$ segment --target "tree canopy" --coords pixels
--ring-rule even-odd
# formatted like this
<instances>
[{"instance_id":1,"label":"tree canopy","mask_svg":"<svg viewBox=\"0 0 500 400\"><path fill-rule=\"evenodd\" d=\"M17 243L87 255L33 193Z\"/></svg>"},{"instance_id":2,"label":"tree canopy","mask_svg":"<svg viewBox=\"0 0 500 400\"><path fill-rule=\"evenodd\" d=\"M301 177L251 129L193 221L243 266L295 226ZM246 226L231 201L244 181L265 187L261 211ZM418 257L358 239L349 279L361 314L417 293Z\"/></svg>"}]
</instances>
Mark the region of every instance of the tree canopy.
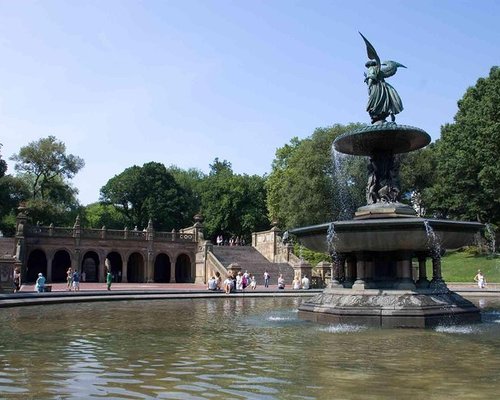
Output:
<instances>
[{"instance_id":1,"label":"tree canopy","mask_svg":"<svg viewBox=\"0 0 500 400\"><path fill-rule=\"evenodd\" d=\"M269 225L265 200L265 179L256 175L242 175L234 174L231 164L225 160L221 162L217 157L210 166L210 173L203 181L201 188L201 206L205 222L206 238L214 238L219 233L226 237L233 236L245 237L248 241L252 232L268 229Z\"/></svg>"},{"instance_id":2,"label":"tree canopy","mask_svg":"<svg viewBox=\"0 0 500 400\"><path fill-rule=\"evenodd\" d=\"M147 226L149 219L152 219L155 229L168 231L186 226L192 219L192 215L187 215L187 193L176 181L163 164L155 162L148 162L141 167L133 166L128 168L108 181L101 189L101 201L114 206L123 216L125 221L129 227L137 227L141 229Z\"/></svg>"},{"instance_id":3,"label":"tree canopy","mask_svg":"<svg viewBox=\"0 0 500 400\"><path fill-rule=\"evenodd\" d=\"M26 200L29 211L29 215L33 222L39 222L43 224L53 223L57 225L66 225L71 223L80 211L80 206L77 199L78 190L72 186L70 181L84 165L84 160L77 156L66 153L66 145L52 136L31 142L20 149L19 153L12 156L11 160L16 161L15 168L17 174L15 178L16 195Z\"/></svg>"},{"instance_id":4,"label":"tree canopy","mask_svg":"<svg viewBox=\"0 0 500 400\"><path fill-rule=\"evenodd\" d=\"M475 86L469 88L458 103L458 110L453 123L444 125L441 131L441 137L436 143L436 156L437 160L436 181L427 193L433 213L439 216L499 224L500 218L500 68L492 67L488 77L479 79Z\"/></svg>"}]
</instances>

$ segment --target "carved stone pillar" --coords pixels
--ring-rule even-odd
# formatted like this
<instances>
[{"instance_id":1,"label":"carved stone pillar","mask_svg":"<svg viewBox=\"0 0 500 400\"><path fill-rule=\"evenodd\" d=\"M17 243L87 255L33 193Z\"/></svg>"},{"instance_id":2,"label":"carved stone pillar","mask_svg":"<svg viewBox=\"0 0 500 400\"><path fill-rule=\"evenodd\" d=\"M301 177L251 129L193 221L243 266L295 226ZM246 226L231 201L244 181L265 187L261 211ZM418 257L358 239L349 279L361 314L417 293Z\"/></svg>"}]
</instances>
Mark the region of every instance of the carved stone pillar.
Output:
<instances>
[{"instance_id":1,"label":"carved stone pillar","mask_svg":"<svg viewBox=\"0 0 500 400\"><path fill-rule=\"evenodd\" d=\"M401 276L399 281L396 286L397 289L402 290L415 290L416 288L415 284L412 278L412 271L411 254L403 253L401 256L402 260L398 261L398 265L400 269Z\"/></svg>"},{"instance_id":2,"label":"carved stone pillar","mask_svg":"<svg viewBox=\"0 0 500 400\"><path fill-rule=\"evenodd\" d=\"M417 282L417 287L422 288L428 288L429 286L429 280L427 279L426 262L426 256L419 253L418 257L419 269L418 267L419 274L419 278Z\"/></svg>"},{"instance_id":3,"label":"carved stone pillar","mask_svg":"<svg viewBox=\"0 0 500 400\"><path fill-rule=\"evenodd\" d=\"M366 262L363 254L356 254L356 279L353 285L352 284L352 289L366 289L365 274Z\"/></svg>"},{"instance_id":4,"label":"carved stone pillar","mask_svg":"<svg viewBox=\"0 0 500 400\"><path fill-rule=\"evenodd\" d=\"M128 260L124 260L122 264L122 282L127 283L128 283L127 273L128 267Z\"/></svg>"},{"instance_id":5,"label":"carved stone pillar","mask_svg":"<svg viewBox=\"0 0 500 400\"><path fill-rule=\"evenodd\" d=\"M176 268L176 264L174 261L172 264L171 262L170 274L170 278L169 283L176 283L175 272Z\"/></svg>"},{"instance_id":6,"label":"carved stone pillar","mask_svg":"<svg viewBox=\"0 0 500 400\"><path fill-rule=\"evenodd\" d=\"M354 282L356 270L356 261L355 257L351 256L348 256L346 260L345 275L345 281L343 282L343 286L347 288L353 287L352 286Z\"/></svg>"},{"instance_id":7,"label":"carved stone pillar","mask_svg":"<svg viewBox=\"0 0 500 400\"><path fill-rule=\"evenodd\" d=\"M53 255L51 254L49 255L47 255L47 274L46 278L47 282L52 282L52 267Z\"/></svg>"},{"instance_id":8,"label":"carved stone pillar","mask_svg":"<svg viewBox=\"0 0 500 400\"><path fill-rule=\"evenodd\" d=\"M430 287L434 289L442 289L447 288L447 287L442 277L441 272L441 257L439 256L433 256L432 259L433 273L433 277L431 282L430 283Z\"/></svg>"}]
</instances>

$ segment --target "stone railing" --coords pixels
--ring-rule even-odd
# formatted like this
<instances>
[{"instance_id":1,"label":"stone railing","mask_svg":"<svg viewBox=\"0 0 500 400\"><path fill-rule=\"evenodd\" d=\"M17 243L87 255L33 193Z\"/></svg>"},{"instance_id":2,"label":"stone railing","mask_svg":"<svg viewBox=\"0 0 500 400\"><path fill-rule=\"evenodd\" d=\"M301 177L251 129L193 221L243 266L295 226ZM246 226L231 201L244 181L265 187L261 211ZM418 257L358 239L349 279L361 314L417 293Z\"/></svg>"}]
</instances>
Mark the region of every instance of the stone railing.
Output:
<instances>
[{"instance_id":1,"label":"stone railing","mask_svg":"<svg viewBox=\"0 0 500 400\"><path fill-rule=\"evenodd\" d=\"M228 271L222 264L215 256L211 251L208 251L206 257L206 270L207 280L210 277L215 275L215 272L219 272L221 275L223 282L228 273Z\"/></svg>"},{"instance_id":2,"label":"stone railing","mask_svg":"<svg viewBox=\"0 0 500 400\"><path fill-rule=\"evenodd\" d=\"M26 236L35 237L54 237L63 238L80 236L80 238L91 239L129 240L132 241L144 241L153 239L160 242L170 241L181 242L196 242L197 236L194 231L180 232L140 231L126 229L122 230L106 229L107 228L97 229L86 228L84 229L76 228L36 226L28 226L25 231Z\"/></svg>"}]
</instances>

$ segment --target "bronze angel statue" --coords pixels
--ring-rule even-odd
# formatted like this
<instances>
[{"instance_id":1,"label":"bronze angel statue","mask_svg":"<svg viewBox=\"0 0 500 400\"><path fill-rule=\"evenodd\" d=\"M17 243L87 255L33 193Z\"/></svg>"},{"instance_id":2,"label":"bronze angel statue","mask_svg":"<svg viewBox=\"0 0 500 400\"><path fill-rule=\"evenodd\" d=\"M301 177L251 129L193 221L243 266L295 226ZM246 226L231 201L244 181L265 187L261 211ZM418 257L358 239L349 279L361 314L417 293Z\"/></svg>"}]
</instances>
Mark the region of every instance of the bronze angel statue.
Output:
<instances>
[{"instance_id":1,"label":"bronze angel statue","mask_svg":"<svg viewBox=\"0 0 500 400\"><path fill-rule=\"evenodd\" d=\"M376 51L369 41L360 33L366 45L368 58L371 59L364 65L369 69L365 73L365 82L368 86L369 98L367 106L367 110L371 118L372 124L385 122L385 120L390 114L392 123L395 121L395 114L400 113L403 109L402 101L397 92L389 83L385 82L385 78L393 76L396 72L398 67L407 68L403 65L394 61L387 61L381 62L379 57Z\"/></svg>"}]
</instances>

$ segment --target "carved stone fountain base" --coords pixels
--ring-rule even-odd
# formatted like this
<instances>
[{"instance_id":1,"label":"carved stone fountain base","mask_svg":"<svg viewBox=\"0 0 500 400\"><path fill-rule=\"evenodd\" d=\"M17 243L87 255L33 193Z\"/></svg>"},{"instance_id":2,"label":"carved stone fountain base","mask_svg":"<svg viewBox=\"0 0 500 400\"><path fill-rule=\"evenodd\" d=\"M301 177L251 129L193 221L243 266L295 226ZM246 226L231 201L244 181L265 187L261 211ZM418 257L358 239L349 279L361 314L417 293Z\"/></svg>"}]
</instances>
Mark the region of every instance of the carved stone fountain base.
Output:
<instances>
[{"instance_id":1,"label":"carved stone fountain base","mask_svg":"<svg viewBox=\"0 0 500 400\"><path fill-rule=\"evenodd\" d=\"M426 328L441 325L447 325L466 324L480 322L480 311L474 304L444 287L440 289L420 289L408 291L402 290L389 290L369 289L361 290L341 288L327 288L323 292L303 303L299 308L299 318L325 324L351 324L373 326L385 328Z\"/></svg>"}]
</instances>

